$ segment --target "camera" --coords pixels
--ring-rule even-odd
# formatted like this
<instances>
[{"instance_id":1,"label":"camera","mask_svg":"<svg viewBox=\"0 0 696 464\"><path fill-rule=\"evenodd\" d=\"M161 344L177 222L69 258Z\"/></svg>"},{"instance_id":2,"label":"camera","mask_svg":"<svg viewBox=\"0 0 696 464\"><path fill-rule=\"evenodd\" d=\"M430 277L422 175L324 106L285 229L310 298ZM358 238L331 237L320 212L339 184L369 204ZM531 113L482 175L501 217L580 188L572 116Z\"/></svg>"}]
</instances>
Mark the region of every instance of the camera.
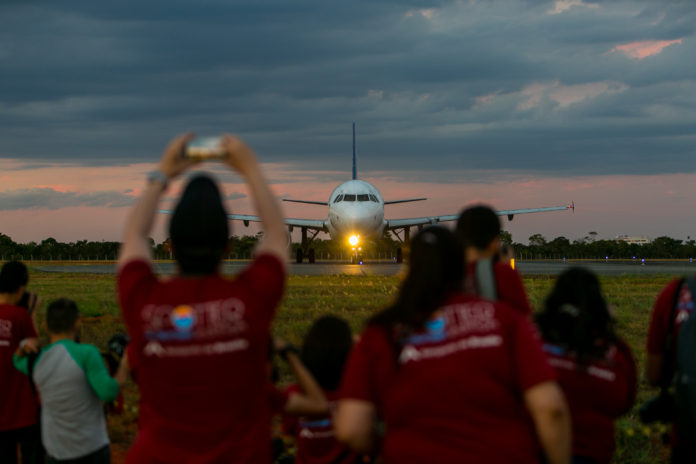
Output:
<instances>
[{"instance_id":1,"label":"camera","mask_svg":"<svg viewBox=\"0 0 696 464\"><path fill-rule=\"evenodd\" d=\"M102 353L102 356L108 365L110 373L113 376L118 369L122 357L130 340L127 334L121 333L117 333L110 338L107 344L108 351L106 353Z\"/></svg>"},{"instance_id":2,"label":"camera","mask_svg":"<svg viewBox=\"0 0 696 464\"><path fill-rule=\"evenodd\" d=\"M221 145L221 137L196 137L188 143L185 149L184 155L189 158L200 160L222 159L225 157L225 153Z\"/></svg>"},{"instance_id":3,"label":"camera","mask_svg":"<svg viewBox=\"0 0 696 464\"><path fill-rule=\"evenodd\" d=\"M673 395L666 391L662 391L660 395L645 402L638 410L639 418L642 423L647 424L658 422L668 423L674 421L676 413L675 402Z\"/></svg>"}]
</instances>

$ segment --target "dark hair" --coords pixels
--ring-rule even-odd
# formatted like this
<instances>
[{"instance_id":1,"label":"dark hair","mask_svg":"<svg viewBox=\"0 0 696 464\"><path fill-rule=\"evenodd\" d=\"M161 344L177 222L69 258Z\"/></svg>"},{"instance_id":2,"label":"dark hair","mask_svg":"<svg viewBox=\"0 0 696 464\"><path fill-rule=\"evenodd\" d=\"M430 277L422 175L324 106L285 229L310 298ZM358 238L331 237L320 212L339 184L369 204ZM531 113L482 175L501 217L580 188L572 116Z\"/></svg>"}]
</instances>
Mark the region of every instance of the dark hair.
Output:
<instances>
[{"instance_id":1,"label":"dark hair","mask_svg":"<svg viewBox=\"0 0 696 464\"><path fill-rule=\"evenodd\" d=\"M544 310L536 316L536 321L544 341L560 346L575 354L579 365L585 364L588 359L602 359L610 345L617 341L613 321L602 293L599 281L595 274L584 268L575 267L566 271L559 276L551 292L546 298Z\"/></svg>"},{"instance_id":2,"label":"dark hair","mask_svg":"<svg viewBox=\"0 0 696 464\"><path fill-rule=\"evenodd\" d=\"M47 308L46 313L46 323L49 332L55 334L66 333L72 331L79 315L79 311L75 302L66 298L60 298L50 303Z\"/></svg>"},{"instance_id":3,"label":"dark hair","mask_svg":"<svg viewBox=\"0 0 696 464\"><path fill-rule=\"evenodd\" d=\"M500 236L501 230L500 221L494 210L487 206L481 205L471 207L467 208L460 213L456 227L456 232L465 247L472 246L480 250L484 249L496 238Z\"/></svg>"},{"instance_id":4,"label":"dark hair","mask_svg":"<svg viewBox=\"0 0 696 464\"><path fill-rule=\"evenodd\" d=\"M227 216L218 187L212 179L205 175L199 175L191 179L178 203L171 220L169 230L175 257L183 274L190 275L206 275L215 273L227 246L229 231Z\"/></svg>"},{"instance_id":5,"label":"dark hair","mask_svg":"<svg viewBox=\"0 0 696 464\"><path fill-rule=\"evenodd\" d=\"M16 261L12 261L5 263L0 271L0 293L15 293L20 287L28 285L28 271L26 267L22 262Z\"/></svg>"},{"instance_id":6,"label":"dark hair","mask_svg":"<svg viewBox=\"0 0 696 464\"><path fill-rule=\"evenodd\" d=\"M385 326L404 325L408 330L421 328L435 310L443 304L450 294L461 289L465 266L461 245L454 233L441 226L430 226L418 233L411 241L411 246L408 273L400 288L395 303L371 319L369 323Z\"/></svg>"},{"instance_id":7,"label":"dark hair","mask_svg":"<svg viewBox=\"0 0 696 464\"><path fill-rule=\"evenodd\" d=\"M339 317L328 315L317 319L310 328L304 339L300 355L301 360L323 389L331 391L336 390L339 386L344 366L353 345L352 332L347 322Z\"/></svg>"}]
</instances>

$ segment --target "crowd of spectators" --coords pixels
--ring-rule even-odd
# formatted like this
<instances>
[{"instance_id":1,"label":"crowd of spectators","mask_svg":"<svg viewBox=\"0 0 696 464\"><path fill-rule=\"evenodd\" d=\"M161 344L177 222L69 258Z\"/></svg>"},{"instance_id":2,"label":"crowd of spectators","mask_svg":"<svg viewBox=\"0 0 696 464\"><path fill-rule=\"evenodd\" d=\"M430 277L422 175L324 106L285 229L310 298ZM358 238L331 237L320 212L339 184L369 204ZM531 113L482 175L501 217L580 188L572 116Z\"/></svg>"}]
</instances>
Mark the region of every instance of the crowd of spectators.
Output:
<instances>
[{"instance_id":1,"label":"crowd of spectators","mask_svg":"<svg viewBox=\"0 0 696 464\"><path fill-rule=\"evenodd\" d=\"M609 464L615 448L614 422L635 403L637 375L632 351L615 331L612 310L603 297L598 279L586 269L572 268L559 276L541 311L533 315L521 278L508 264L508 251L501 249L499 217L484 205L463 210L454 232L439 226L425 228L412 238L407 271L393 303L370 318L361 334L353 334L345 321L333 315L317 319L309 330L300 349L271 336L271 324L284 291L287 269L288 238L280 208L251 149L236 137L224 136L221 143L225 164L245 180L265 233L252 262L231 281L219 273L229 234L227 216L216 181L204 174L194 176L183 191L170 221L169 231L178 267L176 275L165 280L154 273L148 240L159 202L171 181L198 162L182 155L192 134L173 139L128 217L118 261L118 298L131 343L110 374L97 348L76 340L80 312L73 301L63 298L49 303L43 322L34 317L39 298L27 291L28 271L20 262L5 263L0 274L0 463L58 463L99 464L111 462L103 403L114 400L129 377L136 383L140 394L138 432L127 457L127 463L297 463L308 464L474 462L498 463ZM695 306L688 286L675 279L656 300L648 342L647 378L657 386L674 375L677 336ZM673 463L694 462L694 443L684 439L684 428L674 431ZM271 447L271 422L280 414L285 434L295 437L296 451L290 455L277 440ZM288 364L296 382L285 389L277 386L274 352ZM44 323L49 343L40 347L35 324Z\"/></svg>"}]
</instances>

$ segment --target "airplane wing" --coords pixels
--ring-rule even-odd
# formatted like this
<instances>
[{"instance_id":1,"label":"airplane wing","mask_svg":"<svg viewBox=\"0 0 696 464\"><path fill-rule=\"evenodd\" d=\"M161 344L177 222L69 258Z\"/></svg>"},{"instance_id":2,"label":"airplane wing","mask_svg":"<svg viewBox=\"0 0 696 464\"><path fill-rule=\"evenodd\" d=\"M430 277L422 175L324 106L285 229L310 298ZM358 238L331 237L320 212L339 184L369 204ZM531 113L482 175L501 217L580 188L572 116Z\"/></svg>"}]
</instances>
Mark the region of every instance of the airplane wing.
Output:
<instances>
[{"instance_id":1,"label":"airplane wing","mask_svg":"<svg viewBox=\"0 0 696 464\"><path fill-rule=\"evenodd\" d=\"M328 231L325 220L305 219L285 218L284 221L286 225L293 227L303 227L312 230L320 230L325 232ZM249 222L261 222L261 219L257 216L253 215L233 214L228 214L227 217L231 220L238 220L243 222L246 227ZM157 213L170 214L174 212L170 210L158 210Z\"/></svg>"},{"instance_id":2,"label":"airplane wing","mask_svg":"<svg viewBox=\"0 0 696 464\"><path fill-rule=\"evenodd\" d=\"M328 202L313 201L305 200L284 199L281 201L309 204L319 205L328 206Z\"/></svg>"},{"instance_id":3,"label":"airplane wing","mask_svg":"<svg viewBox=\"0 0 696 464\"><path fill-rule=\"evenodd\" d=\"M414 218L387 220L386 230L390 230L413 226L432 225L442 222L455 221L459 215L447 215L433 216ZM575 210L574 201L571 205L535 208L507 210L495 211L498 216L507 216L508 220L512 220L515 215L542 212L566 210Z\"/></svg>"},{"instance_id":4,"label":"airplane wing","mask_svg":"<svg viewBox=\"0 0 696 464\"><path fill-rule=\"evenodd\" d=\"M404 203L408 202L423 201L428 199L426 198L415 198L413 199L408 199L396 200L384 201L385 206L386 205L391 204Z\"/></svg>"}]
</instances>

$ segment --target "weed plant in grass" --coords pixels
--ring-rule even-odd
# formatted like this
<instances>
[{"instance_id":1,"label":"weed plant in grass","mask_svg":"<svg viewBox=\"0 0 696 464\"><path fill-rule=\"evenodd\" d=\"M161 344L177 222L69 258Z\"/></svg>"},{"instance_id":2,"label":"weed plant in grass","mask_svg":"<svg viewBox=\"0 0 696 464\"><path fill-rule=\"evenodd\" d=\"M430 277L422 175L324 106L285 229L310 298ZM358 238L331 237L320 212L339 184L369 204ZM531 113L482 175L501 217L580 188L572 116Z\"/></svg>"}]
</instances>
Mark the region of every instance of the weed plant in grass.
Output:
<instances>
[{"instance_id":1,"label":"weed plant in grass","mask_svg":"<svg viewBox=\"0 0 696 464\"><path fill-rule=\"evenodd\" d=\"M370 316L391 302L398 289L399 277L365 276L289 276L285 296L275 318L273 332L298 345L313 321L324 314L335 314L347 320L355 332L359 333ZM113 275L45 273L31 270L30 288L42 296L44 303L59 297L69 297L76 301L83 317L81 334L82 340L105 349L107 340L116 332L124 330L117 303L115 279ZM635 353L641 378L638 395L638 405L655 394L642 379L645 360L645 344L651 309L657 294L672 277L670 276L609 276L600 278L608 302L614 309L620 335L625 338ZM647 428L640 425L635 409L617 423L617 447L614 462L624 464L650 464L666 462L668 450L660 443L660 427ZM131 384L125 389L126 413L109 419L109 432L116 449L127 448L134 438L137 418L137 388ZM532 307L539 311L543 305L544 299L556 279L552 276L526 276L524 281ZM288 373L281 364L284 382L290 380ZM43 311L39 312L39 321L43 316Z\"/></svg>"}]
</instances>

